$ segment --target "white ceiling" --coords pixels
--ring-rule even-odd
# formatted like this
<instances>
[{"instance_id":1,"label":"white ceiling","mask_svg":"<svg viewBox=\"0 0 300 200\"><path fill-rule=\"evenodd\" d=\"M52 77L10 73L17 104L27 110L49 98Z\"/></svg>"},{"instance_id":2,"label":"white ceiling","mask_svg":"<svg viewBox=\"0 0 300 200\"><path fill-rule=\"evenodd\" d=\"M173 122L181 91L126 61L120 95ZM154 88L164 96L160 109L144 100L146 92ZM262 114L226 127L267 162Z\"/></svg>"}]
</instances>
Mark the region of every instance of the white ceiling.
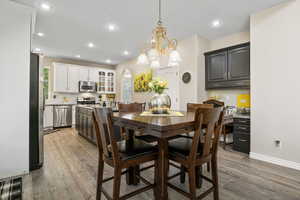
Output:
<instances>
[{"instance_id":1,"label":"white ceiling","mask_svg":"<svg viewBox=\"0 0 300 200\"><path fill-rule=\"evenodd\" d=\"M103 63L106 59L110 59L115 64L136 56L145 44L151 37L151 33L157 21L158 0L44 0L52 6L51 11L47 12L40 9L39 7L43 0L13 0L21 3L26 4L37 9L36 32L42 32L46 35L43 37L33 36L33 48L40 48L45 55L52 56L74 58L76 54L81 54L81 59ZM249 18L250 14L277 4L286 0L162 0L163 8L163 20L164 24L168 29L168 35L172 38L183 39L196 33L208 39L213 39L234 33L249 30ZM109 23L118 24L119 30L115 32L108 32L105 27ZM217 29L211 28L211 22L216 19L220 19L223 25ZM95 45L95 48L88 48L87 44L92 41ZM128 56L121 55L124 50L128 50L131 54Z\"/></svg>"}]
</instances>

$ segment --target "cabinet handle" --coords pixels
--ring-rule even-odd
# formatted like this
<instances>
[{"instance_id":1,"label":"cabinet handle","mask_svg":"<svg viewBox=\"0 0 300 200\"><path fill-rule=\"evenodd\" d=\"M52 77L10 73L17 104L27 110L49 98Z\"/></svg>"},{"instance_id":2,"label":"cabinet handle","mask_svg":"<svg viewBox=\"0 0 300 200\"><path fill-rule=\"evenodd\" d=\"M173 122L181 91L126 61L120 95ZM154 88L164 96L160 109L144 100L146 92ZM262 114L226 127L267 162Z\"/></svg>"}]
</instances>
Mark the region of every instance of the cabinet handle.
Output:
<instances>
[{"instance_id":1,"label":"cabinet handle","mask_svg":"<svg viewBox=\"0 0 300 200\"><path fill-rule=\"evenodd\" d=\"M238 140L241 142L247 142L247 140L241 139Z\"/></svg>"}]
</instances>

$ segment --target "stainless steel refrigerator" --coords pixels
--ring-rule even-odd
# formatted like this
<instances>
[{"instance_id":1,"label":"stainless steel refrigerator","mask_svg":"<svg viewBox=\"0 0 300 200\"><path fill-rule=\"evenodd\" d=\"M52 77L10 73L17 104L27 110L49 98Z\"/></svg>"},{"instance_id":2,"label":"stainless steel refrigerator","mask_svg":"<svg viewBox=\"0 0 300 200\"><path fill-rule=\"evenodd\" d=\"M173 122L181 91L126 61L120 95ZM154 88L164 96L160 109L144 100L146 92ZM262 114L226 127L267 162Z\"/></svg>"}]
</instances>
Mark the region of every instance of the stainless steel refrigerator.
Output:
<instances>
[{"instance_id":1,"label":"stainless steel refrigerator","mask_svg":"<svg viewBox=\"0 0 300 200\"><path fill-rule=\"evenodd\" d=\"M43 123L44 105L43 82L43 68L40 64L40 55L31 53L30 62L30 120L30 124L29 129L30 127L29 140L29 166L30 170L38 169L43 166L44 158L44 144L43 135L44 137L43 128Z\"/></svg>"}]
</instances>

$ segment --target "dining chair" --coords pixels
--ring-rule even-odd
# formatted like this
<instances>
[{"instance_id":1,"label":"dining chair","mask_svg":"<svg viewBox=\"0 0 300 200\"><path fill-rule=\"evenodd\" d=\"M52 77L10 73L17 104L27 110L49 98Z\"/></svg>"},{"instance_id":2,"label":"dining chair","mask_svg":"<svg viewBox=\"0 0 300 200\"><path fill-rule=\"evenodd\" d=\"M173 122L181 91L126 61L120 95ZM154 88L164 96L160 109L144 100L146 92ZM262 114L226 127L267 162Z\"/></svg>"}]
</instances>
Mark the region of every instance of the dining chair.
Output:
<instances>
[{"instance_id":1,"label":"dining chair","mask_svg":"<svg viewBox=\"0 0 300 200\"><path fill-rule=\"evenodd\" d=\"M219 198L218 176L217 159L217 154L219 135L221 131L224 117L224 112L222 107L217 108L209 109L197 108L195 112L195 118L194 122L195 132L193 138L179 138L169 141L169 160L182 165L187 169L189 178L189 193L176 186L168 182L168 186L176 191L193 200L198 199L202 199L208 195L209 193L213 192L214 196L214 200L218 200ZM211 174L212 178L209 178L201 174L200 176L205 180L211 183L213 185L210 188L197 197L196 190L196 172L197 167L201 166L209 161L212 166ZM205 132L204 140L200 141L201 136L203 136L203 131L202 127L206 127ZM179 173L168 178L171 179L181 174ZM176 167L180 169L180 166L176 166Z\"/></svg>"},{"instance_id":2,"label":"dining chair","mask_svg":"<svg viewBox=\"0 0 300 200\"><path fill-rule=\"evenodd\" d=\"M195 112L198 108L205 109L212 109L215 107L211 104L202 104L192 103L188 103L187 106L187 111L190 112ZM183 165L181 165L181 169L180 181L181 183L185 183L185 172L187 171ZM200 174L201 169L202 168L196 167L197 175L197 184L196 184L199 189L201 186L201 182L200 184L198 174ZM186 133L186 135L181 135L177 138L182 137L193 138L192 133ZM210 172L210 164L208 161L207 166L207 171Z\"/></svg>"},{"instance_id":3,"label":"dining chair","mask_svg":"<svg viewBox=\"0 0 300 200\"><path fill-rule=\"evenodd\" d=\"M125 104L119 103L119 112L126 112L130 113L135 112L143 112L145 109L146 103L135 103ZM157 142L157 138L153 136L145 134L146 133L139 133L135 135L136 138L142 140L146 142L151 143ZM122 134L125 138L126 133L125 133L126 131L123 127L122 130ZM141 130L137 131L140 132Z\"/></svg>"},{"instance_id":4,"label":"dining chair","mask_svg":"<svg viewBox=\"0 0 300 200\"><path fill-rule=\"evenodd\" d=\"M97 187L96 199L100 200L102 192L107 199L117 200L122 199L127 199L133 196L151 189L153 189L155 197L157 193L155 186L157 182L158 151L156 147L140 140L134 139L132 143L129 144L124 140L117 142L115 136L113 128L112 115L112 110L109 108L95 108L93 112L93 122L95 129L96 133L99 156L98 168ZM127 170L122 172L123 169L127 169L150 161L154 161L155 163L154 183L153 184L148 181L137 173L135 175L137 178L146 184L146 186L135 191L120 197L121 176L127 172ZM103 179L104 167L104 163L105 163L114 168L114 176L109 178ZM108 193L102 186L102 184L113 179L113 193L112 198ZM138 171L140 172L150 168L146 167Z\"/></svg>"},{"instance_id":5,"label":"dining chair","mask_svg":"<svg viewBox=\"0 0 300 200\"><path fill-rule=\"evenodd\" d=\"M226 146L229 145L233 144L233 142L227 142L227 136L233 133L233 124L231 123L232 124L227 124L222 128L222 132L221 134L223 137L223 149L226 150ZM206 104L210 104L214 106L215 107L224 107L224 102L212 99L208 100L207 100L202 103Z\"/></svg>"}]
</instances>

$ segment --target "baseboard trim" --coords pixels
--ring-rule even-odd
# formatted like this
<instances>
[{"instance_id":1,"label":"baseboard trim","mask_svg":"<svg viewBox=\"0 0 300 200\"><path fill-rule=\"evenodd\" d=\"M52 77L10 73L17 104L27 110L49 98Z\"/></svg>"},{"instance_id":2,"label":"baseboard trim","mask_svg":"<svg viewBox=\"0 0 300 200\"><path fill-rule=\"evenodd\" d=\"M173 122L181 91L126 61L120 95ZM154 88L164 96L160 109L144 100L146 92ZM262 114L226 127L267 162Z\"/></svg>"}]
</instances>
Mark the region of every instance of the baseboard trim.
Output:
<instances>
[{"instance_id":1,"label":"baseboard trim","mask_svg":"<svg viewBox=\"0 0 300 200\"><path fill-rule=\"evenodd\" d=\"M300 163L297 163L295 162L282 159L270 156L256 153L252 152L250 152L250 158L253 159L254 159L267 162L270 163L282 166L289 168L295 169L300 171Z\"/></svg>"}]
</instances>

